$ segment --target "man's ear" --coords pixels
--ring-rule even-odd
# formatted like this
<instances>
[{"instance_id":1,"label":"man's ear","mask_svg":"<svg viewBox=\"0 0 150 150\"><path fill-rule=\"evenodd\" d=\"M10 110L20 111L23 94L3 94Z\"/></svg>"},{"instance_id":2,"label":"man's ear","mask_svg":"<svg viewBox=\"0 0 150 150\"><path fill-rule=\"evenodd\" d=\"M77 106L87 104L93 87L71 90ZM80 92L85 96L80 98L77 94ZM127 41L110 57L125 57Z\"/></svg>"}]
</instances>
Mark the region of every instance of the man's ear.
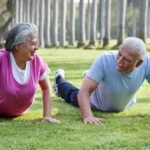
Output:
<instances>
[{"instance_id":1,"label":"man's ear","mask_svg":"<svg viewBox=\"0 0 150 150\"><path fill-rule=\"evenodd\" d=\"M144 61L140 59L136 64L136 68L138 68L143 62Z\"/></svg>"}]
</instances>

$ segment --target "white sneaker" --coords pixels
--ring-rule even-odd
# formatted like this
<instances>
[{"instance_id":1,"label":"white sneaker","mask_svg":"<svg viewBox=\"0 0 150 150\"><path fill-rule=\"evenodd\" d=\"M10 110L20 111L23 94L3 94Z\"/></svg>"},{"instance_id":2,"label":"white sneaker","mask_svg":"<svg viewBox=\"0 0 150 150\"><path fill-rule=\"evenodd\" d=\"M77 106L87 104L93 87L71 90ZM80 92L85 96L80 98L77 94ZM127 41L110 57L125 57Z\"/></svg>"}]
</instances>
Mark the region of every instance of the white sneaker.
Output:
<instances>
[{"instance_id":1,"label":"white sneaker","mask_svg":"<svg viewBox=\"0 0 150 150\"><path fill-rule=\"evenodd\" d=\"M82 75L84 78L86 77L89 71L90 70L87 70L83 72Z\"/></svg>"},{"instance_id":2,"label":"white sneaker","mask_svg":"<svg viewBox=\"0 0 150 150\"><path fill-rule=\"evenodd\" d=\"M64 78L64 70L63 69L59 69L55 71L55 79L60 76Z\"/></svg>"},{"instance_id":3,"label":"white sneaker","mask_svg":"<svg viewBox=\"0 0 150 150\"><path fill-rule=\"evenodd\" d=\"M56 78L61 76L62 77L64 78L64 70L63 69L59 69L55 71L55 78L53 86L53 91L56 97L60 97L58 95L58 86L56 82Z\"/></svg>"}]
</instances>

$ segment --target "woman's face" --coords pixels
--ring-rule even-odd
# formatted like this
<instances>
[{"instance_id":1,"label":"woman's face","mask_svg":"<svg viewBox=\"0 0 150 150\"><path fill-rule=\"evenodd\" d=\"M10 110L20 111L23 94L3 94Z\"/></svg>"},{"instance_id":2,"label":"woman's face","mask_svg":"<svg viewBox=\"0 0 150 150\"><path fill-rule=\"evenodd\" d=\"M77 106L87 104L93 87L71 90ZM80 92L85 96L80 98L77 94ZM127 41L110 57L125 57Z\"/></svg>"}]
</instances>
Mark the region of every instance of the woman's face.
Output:
<instances>
[{"instance_id":1,"label":"woman's face","mask_svg":"<svg viewBox=\"0 0 150 150\"><path fill-rule=\"evenodd\" d=\"M29 35L29 37L27 39L25 43L20 43L22 44L16 45L15 49L16 48L17 55L24 61L25 61L33 60L34 56L34 52L35 54L36 50L38 50L38 38L37 34L31 34L33 35Z\"/></svg>"}]
</instances>

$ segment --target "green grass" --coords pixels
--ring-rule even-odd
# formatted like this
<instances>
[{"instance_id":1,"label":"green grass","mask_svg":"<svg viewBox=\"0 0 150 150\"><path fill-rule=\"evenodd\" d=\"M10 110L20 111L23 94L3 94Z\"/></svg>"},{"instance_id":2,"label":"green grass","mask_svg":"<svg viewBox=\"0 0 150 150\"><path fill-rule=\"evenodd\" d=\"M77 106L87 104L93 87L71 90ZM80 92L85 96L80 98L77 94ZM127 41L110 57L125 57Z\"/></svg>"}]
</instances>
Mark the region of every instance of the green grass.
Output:
<instances>
[{"instance_id":1,"label":"green grass","mask_svg":"<svg viewBox=\"0 0 150 150\"><path fill-rule=\"evenodd\" d=\"M19 117L13 118L0 118L0 150L117 150L150 150L150 85L145 81L140 89L137 93L137 102L135 106L126 111L119 113L102 113L98 111L93 111L95 116L103 118L105 121L99 125L86 125L82 123L81 115L79 108L76 108L66 103L61 99L53 96L53 100L52 113L53 117L60 120L62 124L41 123L42 115L42 100L41 93L39 87L38 89L35 100L29 111L24 115ZM98 50L68 49L42 49L37 51L48 64L51 70L50 79L52 86L54 79L54 73L56 69L61 68L65 70L66 76L65 74L66 79L72 83L79 88L81 85L83 80L82 76L82 72L90 67L93 61L102 51Z\"/></svg>"}]
</instances>

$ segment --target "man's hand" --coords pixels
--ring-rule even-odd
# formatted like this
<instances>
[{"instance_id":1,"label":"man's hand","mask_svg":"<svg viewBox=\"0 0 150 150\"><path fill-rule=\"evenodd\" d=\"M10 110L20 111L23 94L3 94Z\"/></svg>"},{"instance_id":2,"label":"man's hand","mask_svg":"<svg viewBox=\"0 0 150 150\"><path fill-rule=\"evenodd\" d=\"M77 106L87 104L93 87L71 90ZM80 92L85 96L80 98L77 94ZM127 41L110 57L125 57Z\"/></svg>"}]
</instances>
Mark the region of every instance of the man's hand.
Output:
<instances>
[{"instance_id":1,"label":"man's hand","mask_svg":"<svg viewBox=\"0 0 150 150\"><path fill-rule=\"evenodd\" d=\"M83 118L83 121L86 125L88 123L92 124L96 124L94 125L99 124L103 121L103 119L92 116L90 117Z\"/></svg>"},{"instance_id":2,"label":"man's hand","mask_svg":"<svg viewBox=\"0 0 150 150\"><path fill-rule=\"evenodd\" d=\"M97 87L98 85L99 84L92 79L88 77L86 77L79 91L78 96L78 100L80 108L82 114L83 122L87 124L88 123L93 124L97 124L101 123L102 119L101 118L97 118L93 116L90 104L90 96Z\"/></svg>"},{"instance_id":3,"label":"man's hand","mask_svg":"<svg viewBox=\"0 0 150 150\"><path fill-rule=\"evenodd\" d=\"M55 123L60 123L60 121L50 117L43 117L42 122L46 122Z\"/></svg>"}]
</instances>

